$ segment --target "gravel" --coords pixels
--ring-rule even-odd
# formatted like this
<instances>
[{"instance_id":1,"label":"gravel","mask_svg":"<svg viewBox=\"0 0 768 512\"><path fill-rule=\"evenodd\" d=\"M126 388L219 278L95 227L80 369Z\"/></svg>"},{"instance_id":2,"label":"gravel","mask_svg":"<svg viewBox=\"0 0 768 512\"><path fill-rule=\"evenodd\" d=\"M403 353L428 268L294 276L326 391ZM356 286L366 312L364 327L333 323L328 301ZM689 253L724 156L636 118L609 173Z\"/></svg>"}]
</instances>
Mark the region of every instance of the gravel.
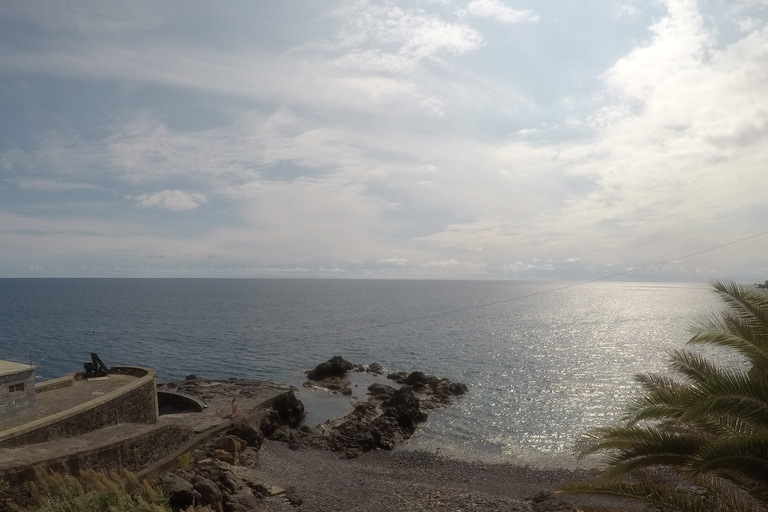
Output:
<instances>
[{"instance_id":1,"label":"gravel","mask_svg":"<svg viewBox=\"0 0 768 512\"><path fill-rule=\"evenodd\" d=\"M547 512L574 510L570 503L572 497L553 494L563 483L587 480L595 476L587 470L542 469L506 464L491 464L447 459L431 453L415 451L370 452L354 459L340 459L336 453L312 450L292 451L282 443L266 441L255 460L248 463L262 482L286 489L286 494L264 499L268 511L342 512L427 511L439 510L454 511L518 511Z\"/></svg>"}]
</instances>

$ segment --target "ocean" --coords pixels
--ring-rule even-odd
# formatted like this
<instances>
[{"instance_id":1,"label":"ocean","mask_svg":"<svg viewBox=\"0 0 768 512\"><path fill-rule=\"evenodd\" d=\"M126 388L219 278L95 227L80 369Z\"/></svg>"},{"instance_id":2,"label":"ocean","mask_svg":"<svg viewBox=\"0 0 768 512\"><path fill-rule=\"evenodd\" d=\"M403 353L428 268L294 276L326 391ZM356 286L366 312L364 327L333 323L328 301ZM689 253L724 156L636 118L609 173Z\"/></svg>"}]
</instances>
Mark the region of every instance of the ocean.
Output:
<instances>
[{"instance_id":1,"label":"ocean","mask_svg":"<svg viewBox=\"0 0 768 512\"><path fill-rule=\"evenodd\" d=\"M466 383L471 391L449 408L438 410L403 448L432 450L447 456L543 466L569 467L580 464L573 455L577 441L589 429L615 422L627 402L639 392L632 375L642 372L667 370L665 350L682 347L690 335L686 329L699 317L721 306L706 284L596 282L579 285L551 282L372 280L213 279L0 279L0 358L35 365L38 380L54 378L80 369L93 351L108 365L128 364L154 367L161 382L180 380L192 373L211 379L257 378L301 387L305 371L337 354L355 363L379 363L390 371L421 371ZM309 411L308 423L319 423L346 410L348 401L324 391L301 389L300 396ZM371 377L356 376L360 396Z\"/></svg>"}]
</instances>

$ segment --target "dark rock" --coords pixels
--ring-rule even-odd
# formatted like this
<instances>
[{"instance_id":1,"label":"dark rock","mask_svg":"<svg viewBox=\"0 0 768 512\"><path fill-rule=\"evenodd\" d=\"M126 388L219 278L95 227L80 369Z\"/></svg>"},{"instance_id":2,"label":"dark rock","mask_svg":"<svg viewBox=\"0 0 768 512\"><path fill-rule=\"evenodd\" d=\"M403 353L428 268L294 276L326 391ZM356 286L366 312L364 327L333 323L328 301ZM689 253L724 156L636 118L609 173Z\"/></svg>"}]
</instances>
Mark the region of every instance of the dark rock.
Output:
<instances>
[{"instance_id":1,"label":"dark rock","mask_svg":"<svg viewBox=\"0 0 768 512\"><path fill-rule=\"evenodd\" d=\"M423 372L419 371L414 371L406 377L405 384L413 386L425 386L429 383L429 379Z\"/></svg>"},{"instance_id":2,"label":"dark rock","mask_svg":"<svg viewBox=\"0 0 768 512\"><path fill-rule=\"evenodd\" d=\"M409 436L414 432L418 423L426 421L427 417L420 409L419 399L415 396L411 387L404 386L394 392L393 395L382 403L382 408L385 410L383 416L391 417L396 419L399 426Z\"/></svg>"},{"instance_id":3,"label":"dark rock","mask_svg":"<svg viewBox=\"0 0 768 512\"><path fill-rule=\"evenodd\" d=\"M228 435L234 436L245 441L247 445L256 449L259 450L263 444L264 436L263 432L249 423L247 419L243 419L241 422L231 427L227 432Z\"/></svg>"},{"instance_id":4,"label":"dark rock","mask_svg":"<svg viewBox=\"0 0 768 512\"><path fill-rule=\"evenodd\" d=\"M347 372L354 369L355 365L346 360L340 356L334 356L329 360L318 365L306 375L308 379L318 381L330 377L341 377L346 376Z\"/></svg>"},{"instance_id":5,"label":"dark rock","mask_svg":"<svg viewBox=\"0 0 768 512\"><path fill-rule=\"evenodd\" d=\"M224 504L224 512L260 512L266 510L260 501L248 488L233 495L229 496L227 500Z\"/></svg>"},{"instance_id":6,"label":"dark rock","mask_svg":"<svg viewBox=\"0 0 768 512\"><path fill-rule=\"evenodd\" d=\"M195 490L192 484L186 480L174 474L169 473L163 476L158 482L159 487L169 498L169 503L173 511L186 510L190 507L196 506L201 503L201 496L199 492Z\"/></svg>"},{"instance_id":7,"label":"dark rock","mask_svg":"<svg viewBox=\"0 0 768 512\"><path fill-rule=\"evenodd\" d=\"M379 375L383 375L385 373L385 369L379 364L375 362L370 364L366 370L367 372L372 373Z\"/></svg>"},{"instance_id":8,"label":"dark rock","mask_svg":"<svg viewBox=\"0 0 768 512\"><path fill-rule=\"evenodd\" d=\"M387 378L399 384L405 384L408 377L408 374L405 372L394 372L396 373L391 373L387 375Z\"/></svg>"},{"instance_id":9,"label":"dark rock","mask_svg":"<svg viewBox=\"0 0 768 512\"><path fill-rule=\"evenodd\" d=\"M186 376L184 380L185 383L196 383L202 380L201 379L201 378L195 374L191 374L187 376Z\"/></svg>"},{"instance_id":10,"label":"dark rock","mask_svg":"<svg viewBox=\"0 0 768 512\"><path fill-rule=\"evenodd\" d=\"M241 483L230 470L222 470L218 477L220 487L230 495L237 494L242 487L243 487Z\"/></svg>"},{"instance_id":11,"label":"dark rock","mask_svg":"<svg viewBox=\"0 0 768 512\"><path fill-rule=\"evenodd\" d=\"M299 507L304 504L303 503L303 498L293 492L287 492L285 496L289 503L289 504L295 508Z\"/></svg>"},{"instance_id":12,"label":"dark rock","mask_svg":"<svg viewBox=\"0 0 768 512\"><path fill-rule=\"evenodd\" d=\"M280 426L285 425L294 428L299 426L305 415L303 403L297 399L293 391L279 396L273 403L271 408L263 417L260 424L260 429L266 437L270 437Z\"/></svg>"},{"instance_id":13,"label":"dark rock","mask_svg":"<svg viewBox=\"0 0 768 512\"><path fill-rule=\"evenodd\" d=\"M238 463L240 454L244 451L248 444L243 440L231 435L227 435L225 436L217 437L211 441L210 446L217 451L224 451L232 455L234 461L234 465ZM228 459L223 461L228 462ZM219 460L224 460L220 458Z\"/></svg>"},{"instance_id":14,"label":"dark rock","mask_svg":"<svg viewBox=\"0 0 768 512\"><path fill-rule=\"evenodd\" d=\"M217 485L212 481L200 475L196 475L192 481L194 488L201 496L201 504L204 506L209 506L213 511L222 512L223 508L223 494Z\"/></svg>"},{"instance_id":15,"label":"dark rock","mask_svg":"<svg viewBox=\"0 0 768 512\"><path fill-rule=\"evenodd\" d=\"M393 395L396 390L391 386L386 385L378 383L374 383L367 388L368 392L372 397L379 398L385 400L393 396Z\"/></svg>"}]
</instances>

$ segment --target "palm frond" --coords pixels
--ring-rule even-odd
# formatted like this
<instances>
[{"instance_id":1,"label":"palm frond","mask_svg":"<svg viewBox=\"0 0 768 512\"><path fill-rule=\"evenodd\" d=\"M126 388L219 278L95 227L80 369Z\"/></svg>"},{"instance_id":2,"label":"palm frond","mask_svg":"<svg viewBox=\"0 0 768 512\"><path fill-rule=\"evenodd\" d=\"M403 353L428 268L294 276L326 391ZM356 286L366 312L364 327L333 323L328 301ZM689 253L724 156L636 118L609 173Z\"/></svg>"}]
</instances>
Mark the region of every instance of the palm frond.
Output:
<instances>
[{"instance_id":1,"label":"palm frond","mask_svg":"<svg viewBox=\"0 0 768 512\"><path fill-rule=\"evenodd\" d=\"M736 475L750 480L768 482L768 436L765 431L751 435L726 438L701 446L691 464L691 473L695 475L709 473L721 474L725 472L731 475Z\"/></svg>"},{"instance_id":2,"label":"palm frond","mask_svg":"<svg viewBox=\"0 0 768 512\"><path fill-rule=\"evenodd\" d=\"M681 378L673 378L655 373L639 374L635 379L645 391L629 403L619 425L593 430L582 441L581 454L601 453L606 466L603 473L607 481L569 486L565 492L611 496L682 512L768 512L768 294L729 282L717 282L712 285L725 305L725 309L702 319L692 330L691 344L710 344L740 354L752 365L749 369L723 367L690 350L671 350L669 367ZM586 510L609 511L617 508L597 506Z\"/></svg>"},{"instance_id":3,"label":"palm frond","mask_svg":"<svg viewBox=\"0 0 768 512\"><path fill-rule=\"evenodd\" d=\"M564 487L563 491L569 494L610 496L624 499L637 504L651 505L682 512L755 512L755 508L730 508L731 502L726 503L717 496L711 495L704 499L699 495L680 490L673 485L651 481L643 480L636 482L629 482L615 481L591 484L575 484Z\"/></svg>"}]
</instances>

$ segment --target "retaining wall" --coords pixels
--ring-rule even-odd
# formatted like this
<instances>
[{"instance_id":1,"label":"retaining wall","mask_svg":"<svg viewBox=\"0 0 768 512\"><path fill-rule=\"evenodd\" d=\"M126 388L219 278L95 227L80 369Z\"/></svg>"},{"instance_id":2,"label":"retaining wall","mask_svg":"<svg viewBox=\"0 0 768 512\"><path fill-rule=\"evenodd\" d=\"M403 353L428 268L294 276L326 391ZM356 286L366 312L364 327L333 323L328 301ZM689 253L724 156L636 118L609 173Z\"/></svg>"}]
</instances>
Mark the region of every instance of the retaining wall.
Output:
<instances>
[{"instance_id":1,"label":"retaining wall","mask_svg":"<svg viewBox=\"0 0 768 512\"><path fill-rule=\"evenodd\" d=\"M28 489L28 482L35 480L33 467L38 466L57 473L77 475L81 469L91 469L99 471L114 471L118 473L123 469L136 472L147 464L160 459L170 451L176 450L190 440L194 434L193 428L175 425L167 425L158 427L142 435L126 439L119 439L112 443L76 453L39 462L34 465L26 464L0 470L0 480L4 480L10 484L6 492L0 492L0 499L9 499L19 505L26 506L32 501ZM1 504L0 511L5 510Z\"/></svg>"},{"instance_id":2,"label":"retaining wall","mask_svg":"<svg viewBox=\"0 0 768 512\"><path fill-rule=\"evenodd\" d=\"M155 371L149 368L133 367L112 367L110 372L136 376L137 380L118 389L75 407L6 431L0 434L0 448L7 448L48 441L60 438L74 436L120 423L138 423L155 424L159 417L155 376Z\"/></svg>"}]
</instances>

